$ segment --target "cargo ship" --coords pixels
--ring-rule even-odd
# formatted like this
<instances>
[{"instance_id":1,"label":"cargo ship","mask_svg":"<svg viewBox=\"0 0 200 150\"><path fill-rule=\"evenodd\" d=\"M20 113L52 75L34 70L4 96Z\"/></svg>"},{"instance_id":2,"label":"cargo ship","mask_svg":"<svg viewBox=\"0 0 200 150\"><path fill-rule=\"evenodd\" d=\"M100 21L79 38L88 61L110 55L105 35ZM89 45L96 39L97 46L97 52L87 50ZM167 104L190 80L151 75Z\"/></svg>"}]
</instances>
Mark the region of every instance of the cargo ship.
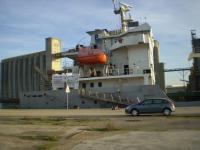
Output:
<instances>
[{"instance_id":1,"label":"cargo ship","mask_svg":"<svg viewBox=\"0 0 200 150\"><path fill-rule=\"evenodd\" d=\"M20 108L99 108L112 107L116 105L123 107L132 103L136 103L146 98L151 98L158 97L162 98L167 96L164 91L165 87L164 82L164 65L160 62L159 57L160 50L158 41L154 38L151 26L147 23L140 23L132 19L132 17L129 13L132 8L130 5L120 2L113 1L114 9L114 14L121 16L121 28L109 31L106 29L97 29L86 32L91 38L89 46L77 45L72 49L62 52L59 51L60 47L60 40L51 38L46 38L46 52L41 52L29 57L29 55L20 58L19 65L13 66L18 68L22 67L22 71L17 71L17 77L9 76L11 78L18 80L15 84L9 82L10 87L4 87L8 89L14 85L17 89L18 94L14 92L8 93L4 93L5 97L12 96L19 97ZM73 66L60 70L59 66L61 58L71 58L74 62ZM4 60L3 66L10 61L10 59Z\"/></svg>"}]
</instances>

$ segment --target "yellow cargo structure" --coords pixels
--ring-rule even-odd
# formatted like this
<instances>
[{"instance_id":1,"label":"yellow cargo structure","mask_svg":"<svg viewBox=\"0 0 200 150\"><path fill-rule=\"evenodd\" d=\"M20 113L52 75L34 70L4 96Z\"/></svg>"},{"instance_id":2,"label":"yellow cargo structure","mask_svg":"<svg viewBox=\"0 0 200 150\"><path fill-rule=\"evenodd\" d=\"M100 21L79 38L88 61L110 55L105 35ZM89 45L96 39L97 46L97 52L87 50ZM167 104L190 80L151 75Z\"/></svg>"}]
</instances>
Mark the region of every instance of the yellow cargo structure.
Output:
<instances>
[{"instance_id":1,"label":"yellow cargo structure","mask_svg":"<svg viewBox=\"0 0 200 150\"><path fill-rule=\"evenodd\" d=\"M61 70L61 59L53 59L52 54L58 53L61 52L61 43L59 39L55 38L46 38L46 50L42 51L36 53L28 54L2 60L1 65L1 82L2 80L1 89L1 98L6 99L18 99L19 97L20 92L37 91L46 90L51 87L51 82L46 80L48 80L47 70L53 70L57 71Z\"/></svg>"}]
</instances>

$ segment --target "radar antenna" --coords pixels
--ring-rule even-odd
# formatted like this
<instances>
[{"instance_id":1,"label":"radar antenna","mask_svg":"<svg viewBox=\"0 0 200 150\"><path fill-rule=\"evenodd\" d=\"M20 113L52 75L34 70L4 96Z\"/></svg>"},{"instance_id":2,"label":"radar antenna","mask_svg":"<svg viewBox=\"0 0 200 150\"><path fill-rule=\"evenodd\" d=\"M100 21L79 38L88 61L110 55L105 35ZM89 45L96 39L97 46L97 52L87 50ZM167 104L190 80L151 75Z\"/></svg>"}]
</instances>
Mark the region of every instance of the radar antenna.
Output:
<instances>
[{"instance_id":1,"label":"radar antenna","mask_svg":"<svg viewBox=\"0 0 200 150\"><path fill-rule=\"evenodd\" d=\"M132 6L121 2L118 3L128 8L134 8Z\"/></svg>"},{"instance_id":2,"label":"radar antenna","mask_svg":"<svg viewBox=\"0 0 200 150\"><path fill-rule=\"evenodd\" d=\"M114 8L114 10L118 9L116 7L116 0L112 0Z\"/></svg>"},{"instance_id":3,"label":"radar antenna","mask_svg":"<svg viewBox=\"0 0 200 150\"><path fill-rule=\"evenodd\" d=\"M120 14L121 18L121 27L123 32L127 32L128 28L128 24L131 20L132 21L130 13L128 17L127 18L127 13L130 12L130 9L134 8L130 5L120 2L118 4L119 4L119 8L117 8L117 4L117 0L112 0L113 2L114 8L114 12L116 15Z\"/></svg>"},{"instance_id":4,"label":"radar antenna","mask_svg":"<svg viewBox=\"0 0 200 150\"><path fill-rule=\"evenodd\" d=\"M196 30L191 30L191 33L192 39L196 39L197 38L196 34Z\"/></svg>"}]
</instances>

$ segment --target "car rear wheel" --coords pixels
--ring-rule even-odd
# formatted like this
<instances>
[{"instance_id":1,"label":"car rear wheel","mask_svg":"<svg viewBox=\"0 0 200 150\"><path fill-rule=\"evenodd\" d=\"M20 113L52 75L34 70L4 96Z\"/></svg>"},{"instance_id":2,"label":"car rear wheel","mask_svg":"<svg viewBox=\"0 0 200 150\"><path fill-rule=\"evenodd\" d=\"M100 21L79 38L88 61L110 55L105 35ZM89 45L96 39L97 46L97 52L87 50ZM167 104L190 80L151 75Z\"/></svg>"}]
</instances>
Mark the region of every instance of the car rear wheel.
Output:
<instances>
[{"instance_id":1,"label":"car rear wheel","mask_svg":"<svg viewBox=\"0 0 200 150\"><path fill-rule=\"evenodd\" d=\"M166 107L163 111L163 115L168 116L172 115L171 114L171 110L167 108Z\"/></svg>"},{"instance_id":2,"label":"car rear wheel","mask_svg":"<svg viewBox=\"0 0 200 150\"><path fill-rule=\"evenodd\" d=\"M134 116L138 116L139 114L138 110L134 109L131 111L131 115Z\"/></svg>"}]
</instances>

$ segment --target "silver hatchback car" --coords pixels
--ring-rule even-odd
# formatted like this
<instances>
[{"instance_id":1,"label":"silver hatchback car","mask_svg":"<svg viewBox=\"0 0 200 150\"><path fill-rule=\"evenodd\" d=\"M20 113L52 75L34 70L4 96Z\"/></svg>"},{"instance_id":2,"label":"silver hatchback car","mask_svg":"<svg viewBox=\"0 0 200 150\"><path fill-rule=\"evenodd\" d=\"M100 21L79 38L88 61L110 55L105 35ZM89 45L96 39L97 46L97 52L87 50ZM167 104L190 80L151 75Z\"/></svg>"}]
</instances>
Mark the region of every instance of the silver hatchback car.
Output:
<instances>
[{"instance_id":1,"label":"silver hatchback car","mask_svg":"<svg viewBox=\"0 0 200 150\"><path fill-rule=\"evenodd\" d=\"M132 116L136 116L140 114L149 113L163 113L163 115L168 116L172 114L170 113L175 111L175 106L173 101L169 99L157 98L154 99L147 99L137 104L133 104L126 107L125 110L126 114L131 114Z\"/></svg>"}]
</instances>

